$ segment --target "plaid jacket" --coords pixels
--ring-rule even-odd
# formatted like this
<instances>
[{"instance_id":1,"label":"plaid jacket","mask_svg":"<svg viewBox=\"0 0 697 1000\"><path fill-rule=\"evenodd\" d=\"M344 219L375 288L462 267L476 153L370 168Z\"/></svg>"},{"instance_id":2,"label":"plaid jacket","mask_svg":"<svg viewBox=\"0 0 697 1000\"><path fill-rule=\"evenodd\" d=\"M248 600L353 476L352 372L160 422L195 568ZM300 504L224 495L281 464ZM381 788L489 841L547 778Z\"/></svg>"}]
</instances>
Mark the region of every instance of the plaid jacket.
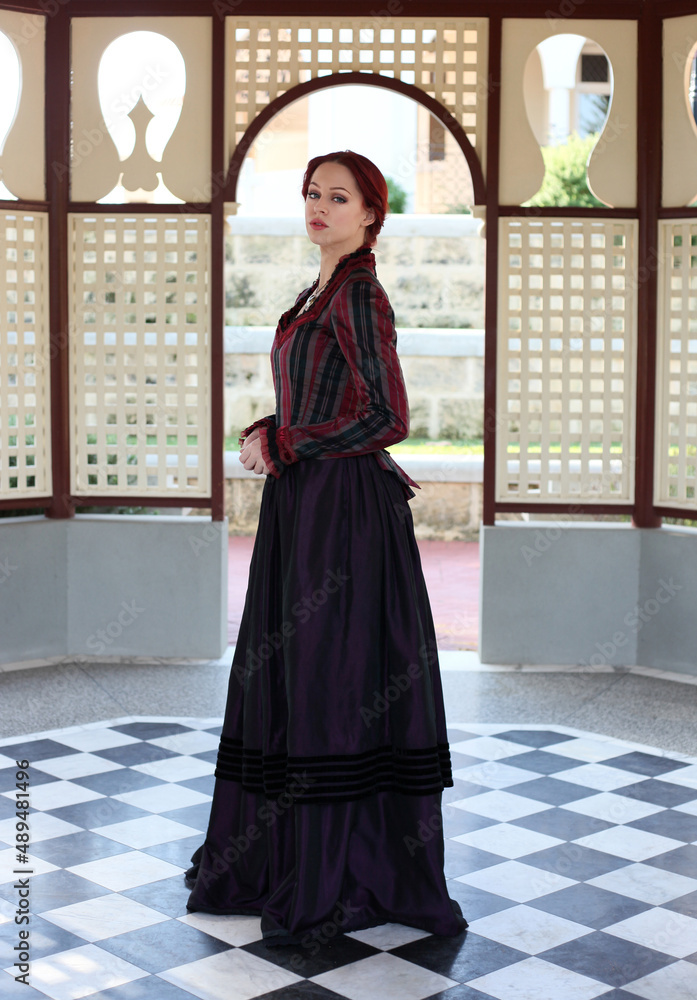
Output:
<instances>
[{"instance_id":1,"label":"plaid jacket","mask_svg":"<svg viewBox=\"0 0 697 1000\"><path fill-rule=\"evenodd\" d=\"M407 437L409 425L408 404L401 366L397 356L393 309L375 274L375 258L369 247L363 247L341 259L319 298L303 313L299 312L317 283L302 292L293 306L280 319L272 347L271 357L276 398L276 413L256 421L242 432L240 445L253 429L259 428L262 455L272 475L279 478L288 466L301 459L345 457L374 452L381 467L397 473L409 497L414 495L409 486L417 486L383 449Z\"/></svg>"}]
</instances>

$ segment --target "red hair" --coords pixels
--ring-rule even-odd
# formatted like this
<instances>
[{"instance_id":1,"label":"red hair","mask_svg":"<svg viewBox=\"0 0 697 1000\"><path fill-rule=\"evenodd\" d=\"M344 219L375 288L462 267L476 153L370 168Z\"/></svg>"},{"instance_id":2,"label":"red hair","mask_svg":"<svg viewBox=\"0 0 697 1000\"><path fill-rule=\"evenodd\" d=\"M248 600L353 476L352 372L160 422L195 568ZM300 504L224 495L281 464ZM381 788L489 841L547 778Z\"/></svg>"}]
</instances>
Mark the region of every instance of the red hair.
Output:
<instances>
[{"instance_id":1,"label":"red hair","mask_svg":"<svg viewBox=\"0 0 697 1000\"><path fill-rule=\"evenodd\" d=\"M366 157L350 150L345 150L322 155L312 158L309 162L303 179L302 192L303 199L307 198L308 190L313 174L320 165L327 162L339 163L349 169L362 195L365 206L375 213L375 221L365 229L365 245L373 246L382 227L388 210L388 190L384 176L375 164Z\"/></svg>"}]
</instances>

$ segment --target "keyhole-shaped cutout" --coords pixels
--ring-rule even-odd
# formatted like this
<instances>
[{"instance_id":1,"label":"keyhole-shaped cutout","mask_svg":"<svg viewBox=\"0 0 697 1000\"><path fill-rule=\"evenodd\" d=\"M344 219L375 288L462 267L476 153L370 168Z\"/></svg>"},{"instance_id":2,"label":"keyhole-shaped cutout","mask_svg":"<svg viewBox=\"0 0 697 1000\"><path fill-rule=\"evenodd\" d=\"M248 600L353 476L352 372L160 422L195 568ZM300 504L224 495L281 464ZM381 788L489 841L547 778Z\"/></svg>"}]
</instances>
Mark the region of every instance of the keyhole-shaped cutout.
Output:
<instances>
[{"instance_id":1,"label":"keyhole-shaped cutout","mask_svg":"<svg viewBox=\"0 0 697 1000\"><path fill-rule=\"evenodd\" d=\"M524 73L524 97L529 123L545 159L546 176L553 171L566 178L560 182L547 176L541 187L531 200L533 204L605 204L593 189L591 161L596 152L606 144L600 141L609 117L612 88L612 72L609 59L602 49L584 36L573 34L561 34L547 37L529 54ZM580 175L571 165L581 155L585 155L585 163ZM591 135L596 135L595 141L589 146ZM551 202L550 197L560 199Z\"/></svg>"},{"instance_id":2,"label":"keyhole-shaped cutout","mask_svg":"<svg viewBox=\"0 0 697 1000\"><path fill-rule=\"evenodd\" d=\"M21 66L17 50L8 36L0 31L0 199L13 200L17 198L6 186L3 180L2 169L2 156L7 138L14 124L18 109L21 90Z\"/></svg>"},{"instance_id":3,"label":"keyhole-shaped cutout","mask_svg":"<svg viewBox=\"0 0 697 1000\"><path fill-rule=\"evenodd\" d=\"M179 201L166 187L157 167L180 118L186 87L186 69L183 57L177 45L165 35L150 31L134 31L116 38L105 50L99 65L98 78L99 100L105 123L123 164L123 171L116 187L99 201L106 202L130 200L135 194L138 200Z\"/></svg>"}]
</instances>

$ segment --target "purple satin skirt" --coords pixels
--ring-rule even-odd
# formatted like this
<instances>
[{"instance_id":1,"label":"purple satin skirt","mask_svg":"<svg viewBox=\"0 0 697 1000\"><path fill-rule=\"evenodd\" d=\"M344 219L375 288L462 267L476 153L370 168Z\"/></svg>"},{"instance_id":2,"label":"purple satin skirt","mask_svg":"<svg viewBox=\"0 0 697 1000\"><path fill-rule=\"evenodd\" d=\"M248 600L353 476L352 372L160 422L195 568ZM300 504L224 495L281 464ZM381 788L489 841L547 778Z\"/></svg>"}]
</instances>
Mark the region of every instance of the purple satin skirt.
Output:
<instances>
[{"instance_id":1,"label":"purple satin skirt","mask_svg":"<svg viewBox=\"0 0 697 1000\"><path fill-rule=\"evenodd\" d=\"M395 921L435 934L454 937L467 927L458 904L449 898L445 883L441 791L453 782L434 628L405 490L396 475L381 468L372 454L357 457L301 461L265 483L244 611L232 666L210 820L205 843L195 852L186 881L193 886L187 909L212 913L260 915L265 943L313 945L320 937Z\"/></svg>"}]
</instances>

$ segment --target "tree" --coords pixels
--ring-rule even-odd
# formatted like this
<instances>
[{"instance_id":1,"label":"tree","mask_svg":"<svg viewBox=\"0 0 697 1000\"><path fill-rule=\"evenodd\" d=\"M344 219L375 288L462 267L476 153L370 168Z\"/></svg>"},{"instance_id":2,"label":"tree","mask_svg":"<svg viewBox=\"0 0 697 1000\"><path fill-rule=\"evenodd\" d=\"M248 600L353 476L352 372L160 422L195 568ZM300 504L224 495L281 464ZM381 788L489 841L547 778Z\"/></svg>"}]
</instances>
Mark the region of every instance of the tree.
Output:
<instances>
[{"instance_id":1,"label":"tree","mask_svg":"<svg viewBox=\"0 0 697 1000\"><path fill-rule=\"evenodd\" d=\"M587 186L587 162L599 136L595 132L581 138L574 132L565 144L542 147L542 153L545 165L545 174L542 185L537 193L525 204L530 206L549 207L579 206L596 207L605 207L604 203L595 198Z\"/></svg>"},{"instance_id":2,"label":"tree","mask_svg":"<svg viewBox=\"0 0 697 1000\"><path fill-rule=\"evenodd\" d=\"M390 177L386 177L386 181L388 190L388 202L390 214L404 214L407 196L407 192L395 181Z\"/></svg>"}]
</instances>

